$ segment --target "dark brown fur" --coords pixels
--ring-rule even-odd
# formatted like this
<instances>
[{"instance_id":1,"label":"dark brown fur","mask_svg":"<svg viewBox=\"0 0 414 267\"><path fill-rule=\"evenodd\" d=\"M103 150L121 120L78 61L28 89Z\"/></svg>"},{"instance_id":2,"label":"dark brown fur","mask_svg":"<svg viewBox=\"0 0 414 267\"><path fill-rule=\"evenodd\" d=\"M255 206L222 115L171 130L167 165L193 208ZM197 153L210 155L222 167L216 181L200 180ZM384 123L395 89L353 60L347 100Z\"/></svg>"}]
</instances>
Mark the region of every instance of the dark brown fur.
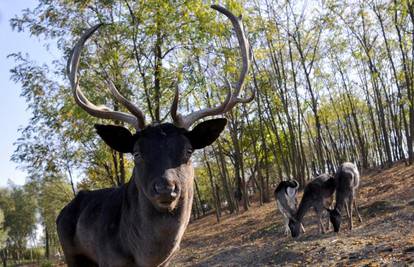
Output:
<instances>
[{"instance_id":1,"label":"dark brown fur","mask_svg":"<svg viewBox=\"0 0 414 267\"><path fill-rule=\"evenodd\" d=\"M321 233L325 231L322 221L322 215L324 210L330 206L333 200L333 194L335 191L335 178L327 174L322 174L317 177L307 184L304 190L304 193L300 203L297 211L294 217L290 219L289 223L289 227L293 238L300 235L300 226L302 222L303 218L308 210L313 207L318 216Z\"/></svg>"},{"instance_id":2,"label":"dark brown fur","mask_svg":"<svg viewBox=\"0 0 414 267\"><path fill-rule=\"evenodd\" d=\"M190 218L193 196L193 182L194 178L193 169L190 158L193 150L201 148L212 143L219 135L226 123L226 119L216 119L201 123L191 131L176 127L171 124L163 124L156 126L150 126L133 136L123 127L97 125L98 133L108 145L122 152L129 152L135 154L135 165L132 178L128 183L119 187L90 191L82 191L62 210L57 219L57 229L67 263L69 267L88 266L166 266L178 248L181 240Z\"/></svg>"}]
</instances>

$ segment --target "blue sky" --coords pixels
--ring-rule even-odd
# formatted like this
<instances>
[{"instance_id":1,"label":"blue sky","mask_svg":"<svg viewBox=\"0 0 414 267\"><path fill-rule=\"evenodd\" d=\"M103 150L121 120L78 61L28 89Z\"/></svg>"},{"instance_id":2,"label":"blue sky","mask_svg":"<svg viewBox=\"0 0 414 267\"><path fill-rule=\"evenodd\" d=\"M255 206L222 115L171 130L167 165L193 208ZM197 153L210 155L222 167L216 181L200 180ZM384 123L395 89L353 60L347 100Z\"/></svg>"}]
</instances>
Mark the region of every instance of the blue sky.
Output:
<instances>
[{"instance_id":1,"label":"blue sky","mask_svg":"<svg viewBox=\"0 0 414 267\"><path fill-rule=\"evenodd\" d=\"M11 162L10 158L15 148L13 144L19 136L18 128L27 125L30 115L24 100L20 95L21 90L18 84L14 84L10 79L10 74L9 70L15 65L12 59L7 59L7 55L14 52L28 53L32 59L39 63L49 63L53 60L57 59L61 56L54 47L53 43L50 44L51 50L46 49L45 42L36 37L32 37L26 32L20 33L13 31L10 26L9 20L16 15L21 14L21 10L28 8L32 9L37 6L37 1L33 0L0 0L0 100L0 187L6 186L9 180L16 184L23 184L26 176L25 172L19 169L15 163Z\"/></svg>"}]
</instances>

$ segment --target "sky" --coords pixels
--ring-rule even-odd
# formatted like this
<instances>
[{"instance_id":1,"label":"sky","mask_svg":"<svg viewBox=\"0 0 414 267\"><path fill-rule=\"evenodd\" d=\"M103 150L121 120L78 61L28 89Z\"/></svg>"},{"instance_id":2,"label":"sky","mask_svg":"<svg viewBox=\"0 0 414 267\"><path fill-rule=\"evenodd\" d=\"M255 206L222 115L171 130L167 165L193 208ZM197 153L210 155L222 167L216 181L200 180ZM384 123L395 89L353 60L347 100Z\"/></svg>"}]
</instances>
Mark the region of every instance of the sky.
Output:
<instances>
[{"instance_id":1,"label":"sky","mask_svg":"<svg viewBox=\"0 0 414 267\"><path fill-rule=\"evenodd\" d=\"M15 64L13 60L6 58L8 54L16 52L28 53L31 59L40 64L48 63L60 57L54 44L49 42L51 48L47 49L44 41L36 37L31 37L29 33L12 31L9 20L15 16L20 14L23 9L29 8L31 9L37 6L37 1L33 0L0 0L0 129L0 187L7 186L9 180L15 184L22 185L25 181L26 173L10 160L12 154L15 149L13 144L20 135L18 129L27 125L30 117L30 113L27 108L24 98L20 97L21 90L19 85L10 80L10 70Z\"/></svg>"}]
</instances>

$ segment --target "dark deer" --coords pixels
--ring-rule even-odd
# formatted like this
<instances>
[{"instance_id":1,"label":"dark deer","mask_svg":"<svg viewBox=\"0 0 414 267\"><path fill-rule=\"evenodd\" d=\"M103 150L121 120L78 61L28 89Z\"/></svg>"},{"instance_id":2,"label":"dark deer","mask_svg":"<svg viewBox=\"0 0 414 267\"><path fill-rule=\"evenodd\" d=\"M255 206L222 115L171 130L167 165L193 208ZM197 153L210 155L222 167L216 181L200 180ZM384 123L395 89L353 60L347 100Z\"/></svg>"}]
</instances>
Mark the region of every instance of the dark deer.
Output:
<instances>
[{"instance_id":1,"label":"dark deer","mask_svg":"<svg viewBox=\"0 0 414 267\"><path fill-rule=\"evenodd\" d=\"M98 135L113 149L120 152L133 154L135 164L132 177L128 183L119 187L92 191L80 191L75 198L62 210L57 219L57 228L59 237L68 266L166 266L178 248L190 218L193 196L194 173L190 158L194 150L200 149L213 143L218 137L226 125L226 119L213 119L202 122L189 131L190 126L202 118L222 114L230 110L238 103L247 103L254 99L254 92L249 98L239 98L239 94L244 85L251 61L251 53L240 18L235 17L232 13L220 6L214 5L211 7L228 17L234 27L240 47L242 58L242 68L237 84L233 87L227 82L228 92L225 101L216 107L202 109L185 116L177 113L179 93L177 88L171 108L172 123L155 124L146 126L143 112L120 94L114 84L109 80L108 86L111 93L131 114L113 110L107 107L96 106L87 99L79 87L78 71L81 51L86 41L101 25L96 25L85 32L72 51L68 61L68 74L76 103L92 116L104 119L111 119L131 124L137 131L133 134L124 127L111 125L95 125Z\"/></svg>"},{"instance_id":2,"label":"dark deer","mask_svg":"<svg viewBox=\"0 0 414 267\"><path fill-rule=\"evenodd\" d=\"M293 238L299 236L300 232L300 226L305 215L310 208L313 207L318 217L319 225L319 231L324 234L325 228L322 221L322 216L325 209L329 208L333 201L333 194L335 191L335 178L327 174L321 174L315 178L310 182L305 187L303 196L299 205L299 207L294 217L290 218L289 223L289 227ZM329 221L328 224L329 227Z\"/></svg>"},{"instance_id":3,"label":"dark deer","mask_svg":"<svg viewBox=\"0 0 414 267\"><path fill-rule=\"evenodd\" d=\"M341 213L344 206L346 210L349 222L349 229L352 230L353 226L352 218L353 206L358 216L359 221L362 222L362 219L359 213L356 202L356 191L359 186L360 180L360 175L357 168L355 164L348 162L344 162L339 168L335 176L336 182L336 201L334 210L329 209L330 220L333 225L335 232L339 232L341 223Z\"/></svg>"}]
</instances>

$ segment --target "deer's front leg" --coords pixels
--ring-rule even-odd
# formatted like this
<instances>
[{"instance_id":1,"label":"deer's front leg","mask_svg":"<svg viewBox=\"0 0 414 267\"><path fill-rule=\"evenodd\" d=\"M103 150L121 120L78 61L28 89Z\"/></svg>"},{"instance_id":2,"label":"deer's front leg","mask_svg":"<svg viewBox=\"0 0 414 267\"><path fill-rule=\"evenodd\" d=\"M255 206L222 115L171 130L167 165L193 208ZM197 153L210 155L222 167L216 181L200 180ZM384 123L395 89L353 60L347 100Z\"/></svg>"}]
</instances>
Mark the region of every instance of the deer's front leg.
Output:
<instances>
[{"instance_id":1,"label":"deer's front leg","mask_svg":"<svg viewBox=\"0 0 414 267\"><path fill-rule=\"evenodd\" d=\"M355 194L353 202L354 208L358 217L360 223L362 223L362 218L357 207L356 199L356 195Z\"/></svg>"},{"instance_id":2,"label":"deer's front leg","mask_svg":"<svg viewBox=\"0 0 414 267\"><path fill-rule=\"evenodd\" d=\"M349 213L349 230L352 230L353 226L352 215L352 211L353 195L351 192L351 196L350 194L348 201Z\"/></svg>"}]
</instances>

